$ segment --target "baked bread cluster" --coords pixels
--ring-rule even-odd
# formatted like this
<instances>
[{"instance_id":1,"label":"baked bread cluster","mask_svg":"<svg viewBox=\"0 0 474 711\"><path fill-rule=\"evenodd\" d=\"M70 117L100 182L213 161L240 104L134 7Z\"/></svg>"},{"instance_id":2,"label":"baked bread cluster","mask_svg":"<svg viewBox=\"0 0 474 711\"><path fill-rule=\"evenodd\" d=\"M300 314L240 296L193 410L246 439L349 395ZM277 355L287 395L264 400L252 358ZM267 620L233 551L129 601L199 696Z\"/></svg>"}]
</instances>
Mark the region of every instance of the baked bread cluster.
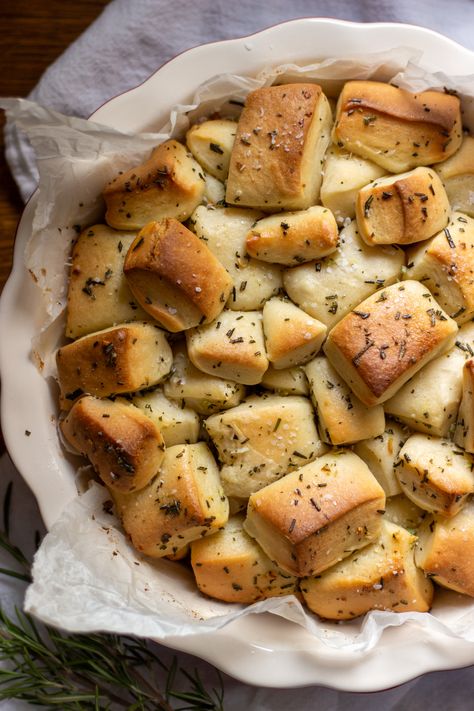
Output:
<instances>
[{"instance_id":1,"label":"baked bread cluster","mask_svg":"<svg viewBox=\"0 0 474 711\"><path fill-rule=\"evenodd\" d=\"M294 593L319 617L346 621L370 610L429 611L437 584L474 597L474 502L474 138L462 134L460 102L454 94L431 91L416 94L376 81L348 81L332 103L316 83L281 84L250 92L238 120L219 113L193 124L182 141L168 140L157 147L146 162L132 167L104 188L105 222L84 228L72 250L64 345L57 352L62 435L70 447L86 456L111 496L125 533L140 554L191 566L199 592L227 602L246 603Z\"/></svg>"}]
</instances>

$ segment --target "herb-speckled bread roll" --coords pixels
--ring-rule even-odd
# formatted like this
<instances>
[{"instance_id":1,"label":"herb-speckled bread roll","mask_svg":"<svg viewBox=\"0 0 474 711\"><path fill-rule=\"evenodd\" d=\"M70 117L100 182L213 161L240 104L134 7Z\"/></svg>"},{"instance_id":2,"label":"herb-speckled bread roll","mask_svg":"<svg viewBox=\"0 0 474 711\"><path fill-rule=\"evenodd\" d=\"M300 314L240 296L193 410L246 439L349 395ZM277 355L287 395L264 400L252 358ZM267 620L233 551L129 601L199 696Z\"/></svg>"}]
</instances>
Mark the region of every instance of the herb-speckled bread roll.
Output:
<instances>
[{"instance_id":1,"label":"herb-speckled bread roll","mask_svg":"<svg viewBox=\"0 0 474 711\"><path fill-rule=\"evenodd\" d=\"M151 222L141 230L129 249L124 262L124 272L131 290L143 309L170 331L180 331L214 320L223 309L232 287L232 279L224 267L197 236L173 218L156 222Z\"/></svg>"},{"instance_id":2,"label":"herb-speckled bread roll","mask_svg":"<svg viewBox=\"0 0 474 711\"><path fill-rule=\"evenodd\" d=\"M406 272L408 278L421 281L431 292L443 309L460 325L474 317L474 219L455 211L446 227L429 241L413 248L408 254L408 266Z\"/></svg>"},{"instance_id":3,"label":"herb-speckled bread roll","mask_svg":"<svg viewBox=\"0 0 474 711\"><path fill-rule=\"evenodd\" d=\"M193 329L186 334L189 358L196 367L204 372L214 376L235 381L247 385L254 385L260 382L269 364L265 349L261 312L252 311L243 312L224 310L213 323Z\"/></svg>"},{"instance_id":4,"label":"herb-speckled bread roll","mask_svg":"<svg viewBox=\"0 0 474 711\"><path fill-rule=\"evenodd\" d=\"M462 392L462 398L457 419L454 441L467 452L474 453L474 360L470 359L464 365L463 369Z\"/></svg>"},{"instance_id":5,"label":"herb-speckled bread roll","mask_svg":"<svg viewBox=\"0 0 474 711\"><path fill-rule=\"evenodd\" d=\"M399 453L400 465L395 468L403 493L417 505L427 511L441 514L448 517L453 516L462 508L470 494L474 493L474 461L472 457L461 450L450 440L415 433L405 443Z\"/></svg>"},{"instance_id":6,"label":"herb-speckled bread roll","mask_svg":"<svg viewBox=\"0 0 474 711\"><path fill-rule=\"evenodd\" d=\"M60 402L62 409L68 409L77 397L85 393L102 397L114 394L134 392L156 385L169 373L172 363L172 352L163 331L152 323L144 322L124 324L90 334L62 347L57 351L56 358L58 376L61 393Z\"/></svg>"},{"instance_id":7,"label":"herb-speckled bread roll","mask_svg":"<svg viewBox=\"0 0 474 711\"><path fill-rule=\"evenodd\" d=\"M89 459L105 485L111 489L124 493L144 488L157 473L163 459L165 447L163 438L158 427L137 408L127 403L100 399L85 395L77 401L61 424L61 431L67 442Z\"/></svg>"},{"instance_id":8,"label":"herb-speckled bread roll","mask_svg":"<svg viewBox=\"0 0 474 711\"><path fill-rule=\"evenodd\" d=\"M123 527L130 537L135 548L146 555L157 558L176 554L187 544L202 537L217 532L228 520L229 505L220 483L218 468L212 455L204 442L188 445L177 445L167 449L157 476L144 489L131 495L115 497L117 511L122 520Z\"/></svg>"},{"instance_id":9,"label":"herb-speckled bread roll","mask_svg":"<svg viewBox=\"0 0 474 711\"><path fill-rule=\"evenodd\" d=\"M431 91L416 94L384 83L372 81L350 81L345 84L338 100L336 121L333 132L333 140L338 146L372 161L391 172L400 173L422 165L428 165L443 161L456 152L462 141L462 128L459 98L450 94Z\"/></svg>"},{"instance_id":10,"label":"herb-speckled bread roll","mask_svg":"<svg viewBox=\"0 0 474 711\"><path fill-rule=\"evenodd\" d=\"M362 402L370 406L383 402L391 397L406 381L431 360L453 346L458 329L456 323L445 314L423 285L414 281L405 281L382 290L366 299L332 329L324 346L324 350L331 363L342 376Z\"/></svg>"},{"instance_id":11,"label":"herb-speckled bread roll","mask_svg":"<svg viewBox=\"0 0 474 711\"><path fill-rule=\"evenodd\" d=\"M66 336L74 339L111 326L128 321L145 320L147 316L134 300L123 273L123 264L127 251L136 235L114 230L106 225L96 224L82 231L75 244L72 252L67 301Z\"/></svg>"},{"instance_id":12,"label":"herb-speckled bread roll","mask_svg":"<svg viewBox=\"0 0 474 711\"><path fill-rule=\"evenodd\" d=\"M398 460L399 451L409 436L409 431L394 421L387 421L385 431L377 436L358 442L354 448L355 453L365 462L384 490L387 497L392 497L401 493L401 488L394 467Z\"/></svg>"},{"instance_id":13,"label":"herb-speckled bread roll","mask_svg":"<svg viewBox=\"0 0 474 711\"><path fill-rule=\"evenodd\" d=\"M213 119L196 124L189 129L186 135L186 143L194 157L203 168L214 177L222 181L227 178L231 153L234 143L237 127L236 121L222 119Z\"/></svg>"},{"instance_id":14,"label":"herb-speckled bread roll","mask_svg":"<svg viewBox=\"0 0 474 711\"><path fill-rule=\"evenodd\" d=\"M317 202L321 183L321 168L330 137L332 117L329 103L318 84L298 83L256 89L248 95L239 122L230 164L226 195L227 203L273 211L306 209Z\"/></svg>"},{"instance_id":15,"label":"herb-speckled bread roll","mask_svg":"<svg viewBox=\"0 0 474 711\"><path fill-rule=\"evenodd\" d=\"M443 183L453 210L458 210L471 216L474 217L474 137L470 136L465 136L460 149L452 156L445 161L436 165L436 170Z\"/></svg>"},{"instance_id":16,"label":"herb-speckled bread roll","mask_svg":"<svg viewBox=\"0 0 474 711\"><path fill-rule=\"evenodd\" d=\"M167 447L185 443L189 444L197 442L199 435L200 424L198 415L193 410L167 398L161 388L132 397L132 403L156 424L160 431Z\"/></svg>"},{"instance_id":17,"label":"herb-speckled bread roll","mask_svg":"<svg viewBox=\"0 0 474 711\"><path fill-rule=\"evenodd\" d=\"M474 503L471 499L453 518L435 517L430 517L423 524L417 532L419 539L415 552L415 559L418 566L437 583L452 590L474 597L474 569L470 552L474 547Z\"/></svg>"},{"instance_id":18,"label":"herb-speckled bread roll","mask_svg":"<svg viewBox=\"0 0 474 711\"><path fill-rule=\"evenodd\" d=\"M332 213L326 207L314 206L302 211L287 213L281 213L258 220L250 230L246 239L246 249L250 255L265 262L276 263L289 266L321 258L335 251L338 245L338 230L336 221Z\"/></svg>"},{"instance_id":19,"label":"herb-speckled bread roll","mask_svg":"<svg viewBox=\"0 0 474 711\"><path fill-rule=\"evenodd\" d=\"M261 381L261 386L267 389L283 395L309 395L309 390L307 378L302 368L298 366L281 370L277 370L270 364Z\"/></svg>"},{"instance_id":20,"label":"herb-speckled bread roll","mask_svg":"<svg viewBox=\"0 0 474 711\"><path fill-rule=\"evenodd\" d=\"M297 591L298 579L282 570L273 562L268 557L258 545L243 529L244 515L238 515L229 519L220 531L213 535L194 541L191 546L191 563L199 590L209 596L228 602L249 604L266 598L291 594Z\"/></svg>"},{"instance_id":21,"label":"herb-speckled bread roll","mask_svg":"<svg viewBox=\"0 0 474 711\"><path fill-rule=\"evenodd\" d=\"M276 561L287 572L301 577L318 574L372 541L379 535L385 502L384 492L363 461L349 450L336 450L321 457L251 495L244 528L259 544L271 559Z\"/></svg>"},{"instance_id":22,"label":"herb-speckled bread roll","mask_svg":"<svg viewBox=\"0 0 474 711\"><path fill-rule=\"evenodd\" d=\"M429 515L426 511L418 506L403 494L398 495L387 498L384 517L384 521L389 521L408 530L412 533L418 529L423 522Z\"/></svg>"},{"instance_id":23,"label":"herb-speckled bread roll","mask_svg":"<svg viewBox=\"0 0 474 711\"><path fill-rule=\"evenodd\" d=\"M312 611L325 619L349 620L374 609L401 612L415 611L426 612L430 609L434 592L432 583L415 565L413 548L417 538L404 529L392 523L383 522L381 533L377 540L339 563L321 575L304 579L301 583L301 589L305 602Z\"/></svg>"},{"instance_id":24,"label":"herb-speckled bread roll","mask_svg":"<svg viewBox=\"0 0 474 711\"><path fill-rule=\"evenodd\" d=\"M410 172L378 179L374 182L367 185L359 191L356 201L356 214L359 233L368 245L392 244L410 244L428 239L447 226L451 210L447 195L439 178L434 170L423 167L419 167Z\"/></svg>"},{"instance_id":25,"label":"herb-speckled bread roll","mask_svg":"<svg viewBox=\"0 0 474 711\"><path fill-rule=\"evenodd\" d=\"M267 395L260 396L252 396L236 407L208 418L205 422L205 427L217 450L222 464L221 477L226 493L231 496L243 498L281 477L288 472L320 456L326 449L319 439L314 418L314 411L308 399L296 396Z\"/></svg>"},{"instance_id":26,"label":"herb-speckled bread roll","mask_svg":"<svg viewBox=\"0 0 474 711\"><path fill-rule=\"evenodd\" d=\"M134 167L120 175L107 185L103 193L107 209L106 214L106 222L116 229L140 229L149 222L167 218L175 218L181 221L186 220L201 201L205 190L205 180L200 166L187 152L185 146L174 140L169 140L156 147L148 160L142 164Z\"/></svg>"}]
</instances>

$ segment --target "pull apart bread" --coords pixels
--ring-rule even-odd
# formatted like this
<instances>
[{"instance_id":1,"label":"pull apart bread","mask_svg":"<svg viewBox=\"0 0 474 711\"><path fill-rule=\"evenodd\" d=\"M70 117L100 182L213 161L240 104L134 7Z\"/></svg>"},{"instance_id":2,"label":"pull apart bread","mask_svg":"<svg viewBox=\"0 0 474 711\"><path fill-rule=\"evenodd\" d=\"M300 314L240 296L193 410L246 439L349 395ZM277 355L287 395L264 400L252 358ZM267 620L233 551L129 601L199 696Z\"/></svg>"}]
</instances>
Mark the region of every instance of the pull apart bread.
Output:
<instances>
[{"instance_id":1,"label":"pull apart bread","mask_svg":"<svg viewBox=\"0 0 474 711\"><path fill-rule=\"evenodd\" d=\"M199 592L226 602L245 603L295 593L318 616L338 620L352 619L372 609L428 611L437 584L474 597L473 515L474 471L474 275L474 138L462 135L459 98L431 90L417 95L377 81L349 81L338 98L335 121L322 87L310 82L270 86L250 92L239 118L217 113L190 126L183 142L171 138L155 148L148 160L117 176L104 190L105 222L83 229L72 249L65 338L56 355L63 442L88 459L111 496L124 530L139 553L191 566Z\"/></svg>"}]
</instances>

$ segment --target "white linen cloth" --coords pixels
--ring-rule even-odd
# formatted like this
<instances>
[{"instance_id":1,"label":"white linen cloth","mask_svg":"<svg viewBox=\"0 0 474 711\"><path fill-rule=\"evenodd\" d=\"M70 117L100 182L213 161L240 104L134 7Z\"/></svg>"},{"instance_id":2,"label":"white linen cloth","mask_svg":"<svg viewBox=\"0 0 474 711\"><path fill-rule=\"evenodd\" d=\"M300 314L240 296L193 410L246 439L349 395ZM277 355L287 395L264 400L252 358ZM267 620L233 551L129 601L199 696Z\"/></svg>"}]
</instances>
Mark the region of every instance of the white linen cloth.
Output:
<instances>
[{"instance_id":1,"label":"white linen cloth","mask_svg":"<svg viewBox=\"0 0 474 711\"><path fill-rule=\"evenodd\" d=\"M69 115L87 116L108 99L140 83L167 60L185 49L205 42L246 35L282 21L307 16L326 16L359 21L393 21L417 24L437 30L474 50L474 0L421 0L399 0L396 4L387 0L292 0L275 0L264 3L241 0L238 4L227 0L113 0L94 23L45 73L29 98ZM463 670L430 674L391 690L374 694L352 694L316 687L302 689L272 690L247 686L225 676L225 710L232 711L247 708L263 711L278 711L292 707L304 711L380 711L414 711L429 703L430 711L471 710L474 685L474 667ZM35 531L43 528L33 497L6 455L0 461L0 502L8 481L13 480L12 528L13 538L22 547L31 550ZM33 154L24 140L8 126L7 131L7 157L14 176L25 200L35 187L36 175ZM21 600L22 586L9 579L0 578L0 600L10 609ZM192 660L206 682L215 683L214 671L207 663ZM1 709L28 708L24 704L5 702ZM190 660L185 654L177 654L182 666L190 666ZM163 649L163 657L169 659L173 654ZM0 566L8 562L0 555Z\"/></svg>"}]
</instances>

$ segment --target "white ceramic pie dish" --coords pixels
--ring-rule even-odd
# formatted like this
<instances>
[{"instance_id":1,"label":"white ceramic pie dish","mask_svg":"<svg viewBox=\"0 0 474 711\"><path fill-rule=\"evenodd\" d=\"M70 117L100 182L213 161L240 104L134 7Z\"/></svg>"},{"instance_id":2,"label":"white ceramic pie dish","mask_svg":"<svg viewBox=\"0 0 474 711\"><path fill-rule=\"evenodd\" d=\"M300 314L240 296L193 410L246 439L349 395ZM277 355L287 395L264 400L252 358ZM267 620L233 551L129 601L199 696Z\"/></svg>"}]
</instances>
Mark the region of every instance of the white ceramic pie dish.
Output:
<instances>
[{"instance_id":1,"label":"white ceramic pie dish","mask_svg":"<svg viewBox=\"0 0 474 711\"><path fill-rule=\"evenodd\" d=\"M263 67L289 62L306 63L310 60L382 51L396 47L414 47L423 51L422 66L454 75L474 73L474 53L433 32L410 26L384 23L358 24L325 19L303 19L279 25L249 37L197 47L180 55L163 66L143 84L105 104L91 117L96 121L125 131L151 131L164 124L173 105L189 101L197 86L219 72L254 75ZM375 648L370 653L343 652L327 647L297 625L271 615L249 615L217 632L189 637L167 638L166 645L203 657L228 673L246 682L264 686L285 687L322 684L345 690L372 691L396 685L428 671L460 667L474 663L474 643L424 629L421 624L409 623L386 631ZM0 370L2 378L1 418L5 441L14 462L36 496L46 524L49 528L76 492L73 467L60 448L55 427L56 398L30 358L31 340L43 316L36 290L23 263L24 248L30 234L36 201L34 196L26 208L18 229L13 270L0 301Z\"/></svg>"}]
</instances>

